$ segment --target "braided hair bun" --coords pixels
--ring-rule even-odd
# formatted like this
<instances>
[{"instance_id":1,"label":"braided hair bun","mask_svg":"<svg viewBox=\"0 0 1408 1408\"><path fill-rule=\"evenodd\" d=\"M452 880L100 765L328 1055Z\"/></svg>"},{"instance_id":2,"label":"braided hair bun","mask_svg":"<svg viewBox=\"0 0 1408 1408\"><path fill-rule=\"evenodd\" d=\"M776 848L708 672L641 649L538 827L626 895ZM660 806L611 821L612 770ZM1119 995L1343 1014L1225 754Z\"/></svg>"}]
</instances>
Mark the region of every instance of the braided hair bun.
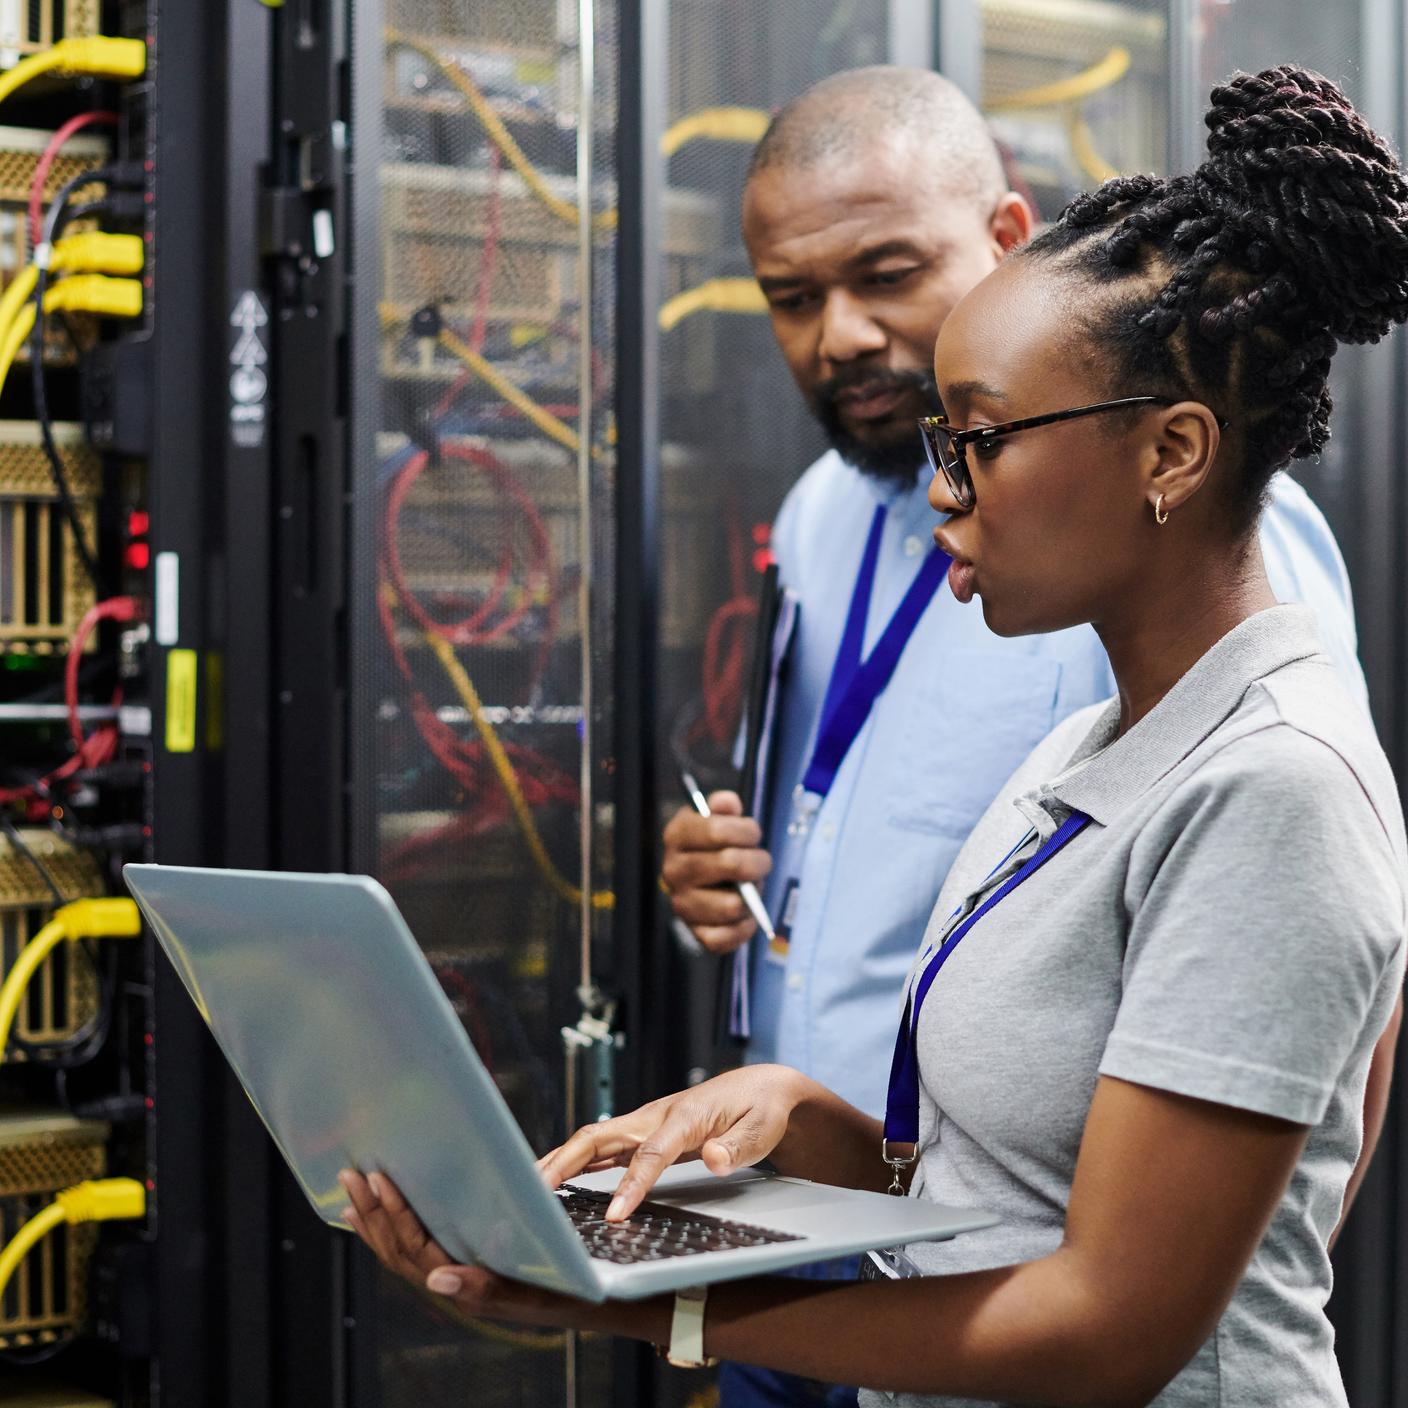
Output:
<instances>
[{"instance_id":1,"label":"braided hair bun","mask_svg":"<svg viewBox=\"0 0 1408 1408\"><path fill-rule=\"evenodd\" d=\"M1249 263L1279 266L1290 289L1308 305L1307 314L1342 341L1371 343L1408 317L1408 184L1393 154L1333 83L1309 71L1285 65L1256 75L1240 74L1213 90L1207 116L1209 157L1194 179L1247 235Z\"/></svg>"},{"instance_id":2,"label":"braided hair bun","mask_svg":"<svg viewBox=\"0 0 1408 1408\"><path fill-rule=\"evenodd\" d=\"M1212 91L1207 159L1193 173L1166 179L1143 175L1117 178L1072 201L1054 226L1026 249L1029 257L1057 260L1059 267L1110 291L1095 301L1089 331L1110 352L1123 386L1203 400L1231 421L1242 463L1231 493L1244 527L1253 522L1272 474L1291 459L1318 453L1328 439L1331 401L1326 381L1336 344L1375 342L1408 316L1408 183L1394 154L1332 82L1316 73L1287 64L1255 75L1240 73Z\"/></svg>"}]
</instances>

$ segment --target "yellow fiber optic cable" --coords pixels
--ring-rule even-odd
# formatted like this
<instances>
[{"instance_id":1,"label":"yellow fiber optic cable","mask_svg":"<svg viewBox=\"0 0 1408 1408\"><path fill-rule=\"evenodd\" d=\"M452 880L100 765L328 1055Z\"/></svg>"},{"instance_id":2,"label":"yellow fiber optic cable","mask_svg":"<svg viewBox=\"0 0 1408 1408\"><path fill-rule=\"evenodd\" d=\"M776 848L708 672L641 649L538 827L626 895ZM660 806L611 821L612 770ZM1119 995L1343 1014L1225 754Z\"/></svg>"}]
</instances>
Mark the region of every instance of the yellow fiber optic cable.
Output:
<instances>
[{"instance_id":1,"label":"yellow fiber optic cable","mask_svg":"<svg viewBox=\"0 0 1408 1408\"><path fill-rule=\"evenodd\" d=\"M1119 174L1118 170L1095 150L1091 132L1079 106L1084 100L1118 83L1127 73L1131 64L1130 52L1122 46L1115 46L1095 65L1070 77L1021 91L987 104L987 111L996 113L1021 111L1047 107L1065 109L1065 123L1073 157L1088 179L1101 182Z\"/></svg>"},{"instance_id":2,"label":"yellow fiber optic cable","mask_svg":"<svg viewBox=\"0 0 1408 1408\"><path fill-rule=\"evenodd\" d=\"M1068 114L1066 123L1073 156L1087 177L1099 183L1120 175L1119 171L1097 152L1094 146L1090 128L1078 108L1072 108Z\"/></svg>"},{"instance_id":3,"label":"yellow fiber optic cable","mask_svg":"<svg viewBox=\"0 0 1408 1408\"><path fill-rule=\"evenodd\" d=\"M465 98L487 133L534 195L554 215L570 225L580 223L577 206L553 193L540 172L531 163L477 85L453 59L394 29L386 29L385 40L388 45L410 49L437 67ZM609 229L616 227L618 217L615 209L595 214L592 223L596 228Z\"/></svg>"},{"instance_id":4,"label":"yellow fiber optic cable","mask_svg":"<svg viewBox=\"0 0 1408 1408\"><path fill-rule=\"evenodd\" d=\"M121 898L80 900L61 906L21 950L15 963L0 984L0 1058L8 1045L12 1027L28 984L41 964L61 942L90 938L135 937L141 930L140 914L134 901Z\"/></svg>"},{"instance_id":5,"label":"yellow fiber optic cable","mask_svg":"<svg viewBox=\"0 0 1408 1408\"><path fill-rule=\"evenodd\" d=\"M514 767L493 727L485 717L481 701L473 684L449 641L430 632L422 632L425 642L436 655L461 702L471 717L507 796L519 826L536 866L555 893L569 904L581 904L584 892L561 875L549 856L518 782ZM593 909L604 910L614 908L614 895L607 891L597 891L590 896Z\"/></svg>"},{"instance_id":6,"label":"yellow fiber optic cable","mask_svg":"<svg viewBox=\"0 0 1408 1408\"><path fill-rule=\"evenodd\" d=\"M64 38L45 50L28 56L0 74L0 102L34 79L46 73L57 73L66 77L91 76L112 79L135 79L144 73L146 65L146 45L142 40L101 36Z\"/></svg>"},{"instance_id":7,"label":"yellow fiber optic cable","mask_svg":"<svg viewBox=\"0 0 1408 1408\"><path fill-rule=\"evenodd\" d=\"M547 436L574 453L578 450L579 440L577 432L565 422L544 409L492 365L489 361L450 331L442 328L437 339L440 344L528 419Z\"/></svg>"},{"instance_id":8,"label":"yellow fiber optic cable","mask_svg":"<svg viewBox=\"0 0 1408 1408\"><path fill-rule=\"evenodd\" d=\"M112 277L97 273L75 273L53 284L46 292L44 300L45 313L62 310L87 312L104 317L134 318L141 315L143 304L143 288L139 279Z\"/></svg>"},{"instance_id":9,"label":"yellow fiber optic cable","mask_svg":"<svg viewBox=\"0 0 1408 1408\"><path fill-rule=\"evenodd\" d=\"M136 279L114 278L99 274L73 274L53 285L45 294L44 307L46 314L60 309L89 312L101 316L130 318L140 316L142 308L142 283ZM36 314L33 302L28 302L18 312L0 335L0 389L4 385L19 349L32 332Z\"/></svg>"},{"instance_id":10,"label":"yellow fiber optic cable","mask_svg":"<svg viewBox=\"0 0 1408 1408\"><path fill-rule=\"evenodd\" d=\"M720 277L710 279L667 300L658 313L658 323L661 331L668 332L686 318L697 312L706 311L746 314L764 314L769 310L766 299L755 279L739 277Z\"/></svg>"},{"instance_id":11,"label":"yellow fiber optic cable","mask_svg":"<svg viewBox=\"0 0 1408 1408\"><path fill-rule=\"evenodd\" d=\"M683 117L669 127L660 139L660 151L667 159L688 143L700 139L756 144L762 138L772 118L766 110L733 106L702 109Z\"/></svg>"},{"instance_id":12,"label":"yellow fiber optic cable","mask_svg":"<svg viewBox=\"0 0 1408 1408\"><path fill-rule=\"evenodd\" d=\"M35 1245L57 1226L87 1222L142 1219L146 1210L146 1192L142 1183L130 1178L110 1178L82 1183L57 1194L54 1201L25 1223L0 1252L0 1298L4 1295L15 1272Z\"/></svg>"},{"instance_id":13,"label":"yellow fiber optic cable","mask_svg":"<svg viewBox=\"0 0 1408 1408\"><path fill-rule=\"evenodd\" d=\"M5 331L0 347L0 389L2 389L18 351L32 331L36 315L33 302L28 302L20 311Z\"/></svg>"},{"instance_id":14,"label":"yellow fiber optic cable","mask_svg":"<svg viewBox=\"0 0 1408 1408\"><path fill-rule=\"evenodd\" d=\"M138 236L91 231L65 237L54 243L50 255L49 268L51 272L82 270L112 275L135 275L142 270L144 262L143 240ZM32 296L38 277L38 263L32 263L11 280L0 300L0 343L17 312Z\"/></svg>"},{"instance_id":15,"label":"yellow fiber optic cable","mask_svg":"<svg viewBox=\"0 0 1408 1408\"><path fill-rule=\"evenodd\" d=\"M1122 46L1114 46L1098 63L1077 74L1049 83L1014 93L986 104L987 111L1000 112L1058 106L1065 103L1082 101L1112 86L1125 76L1131 65L1130 52Z\"/></svg>"}]
</instances>

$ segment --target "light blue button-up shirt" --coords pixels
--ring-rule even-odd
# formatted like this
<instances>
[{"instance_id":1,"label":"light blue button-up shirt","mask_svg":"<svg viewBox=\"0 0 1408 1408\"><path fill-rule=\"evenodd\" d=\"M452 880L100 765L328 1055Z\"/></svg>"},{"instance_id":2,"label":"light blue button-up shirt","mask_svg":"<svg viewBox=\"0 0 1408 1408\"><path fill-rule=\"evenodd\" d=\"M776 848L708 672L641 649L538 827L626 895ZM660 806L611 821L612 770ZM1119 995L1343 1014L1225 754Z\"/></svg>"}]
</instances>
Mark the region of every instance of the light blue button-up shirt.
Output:
<instances>
[{"instance_id":1,"label":"light blue button-up shirt","mask_svg":"<svg viewBox=\"0 0 1408 1408\"><path fill-rule=\"evenodd\" d=\"M764 895L776 919L789 878L799 880L787 959L780 964L757 939L752 946L749 1061L778 1061L802 1070L872 1115L882 1114L901 987L946 874L969 832L1027 754L1066 716L1115 692L1108 660L1091 627L1003 640L987 630L979 605L963 606L941 585L804 836L788 836L792 792L805 770L876 503L889 504L863 648L868 655L932 546L935 516L927 501L927 474L909 491L881 486L829 452L811 467L786 498L772 540L784 584L800 598L801 612L778 716L768 846L775 861ZM1263 552L1277 598L1303 601L1316 611L1323 643L1352 693L1367 706L1347 575L1329 527L1304 490L1280 473L1261 527Z\"/></svg>"}]
</instances>

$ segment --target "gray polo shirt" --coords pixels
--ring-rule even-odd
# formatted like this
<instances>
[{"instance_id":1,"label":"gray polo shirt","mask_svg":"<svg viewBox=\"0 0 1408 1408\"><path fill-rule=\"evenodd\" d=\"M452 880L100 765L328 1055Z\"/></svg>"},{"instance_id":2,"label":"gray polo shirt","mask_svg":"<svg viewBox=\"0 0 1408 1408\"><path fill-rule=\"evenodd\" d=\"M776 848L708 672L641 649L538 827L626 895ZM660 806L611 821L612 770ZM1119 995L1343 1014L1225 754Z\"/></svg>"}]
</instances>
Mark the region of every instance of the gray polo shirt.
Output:
<instances>
[{"instance_id":1,"label":"gray polo shirt","mask_svg":"<svg viewBox=\"0 0 1408 1408\"><path fill-rule=\"evenodd\" d=\"M1221 640L1134 729L1118 740L1116 702L1073 715L1033 752L980 822L949 875L924 939L927 950L1077 809L1093 824L975 925L934 982L920 1018L921 1153L915 1193L993 1211L1003 1219L994 1229L908 1250L928 1274L992 1268L1038 1258L1058 1248L1083 1128L1099 1074L1310 1125L1309 1140L1263 1242L1215 1332L1158 1399L1159 1408L1320 1408L1346 1402L1323 1309L1332 1281L1325 1248L1360 1148L1366 1067L1403 981L1407 855L1395 780L1363 711L1346 696L1320 649L1311 612L1285 605L1255 615ZM863 1405L960 1402L863 1392ZM1031 828L1031 836L990 879L987 873Z\"/></svg>"}]
</instances>

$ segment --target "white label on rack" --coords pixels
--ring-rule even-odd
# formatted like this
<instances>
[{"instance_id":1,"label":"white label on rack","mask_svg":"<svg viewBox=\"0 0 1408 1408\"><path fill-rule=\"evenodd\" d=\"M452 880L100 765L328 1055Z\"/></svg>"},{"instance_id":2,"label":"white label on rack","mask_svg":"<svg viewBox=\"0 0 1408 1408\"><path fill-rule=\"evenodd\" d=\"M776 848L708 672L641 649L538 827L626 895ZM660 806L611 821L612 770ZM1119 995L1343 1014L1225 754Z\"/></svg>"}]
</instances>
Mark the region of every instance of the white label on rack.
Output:
<instances>
[{"instance_id":1,"label":"white label on rack","mask_svg":"<svg viewBox=\"0 0 1408 1408\"><path fill-rule=\"evenodd\" d=\"M155 560L155 602L154 621L155 637L158 644L164 646L174 646L179 638L179 557L177 553L168 551L157 554Z\"/></svg>"},{"instance_id":2,"label":"white label on rack","mask_svg":"<svg viewBox=\"0 0 1408 1408\"><path fill-rule=\"evenodd\" d=\"M331 259L336 250L333 217L331 211L325 208L314 211L312 218L312 229L314 252L318 259Z\"/></svg>"},{"instance_id":3,"label":"white label on rack","mask_svg":"<svg viewBox=\"0 0 1408 1408\"><path fill-rule=\"evenodd\" d=\"M149 737L151 733L152 716L150 707L143 705L123 705L119 711L118 725L120 733L129 737Z\"/></svg>"}]
</instances>

